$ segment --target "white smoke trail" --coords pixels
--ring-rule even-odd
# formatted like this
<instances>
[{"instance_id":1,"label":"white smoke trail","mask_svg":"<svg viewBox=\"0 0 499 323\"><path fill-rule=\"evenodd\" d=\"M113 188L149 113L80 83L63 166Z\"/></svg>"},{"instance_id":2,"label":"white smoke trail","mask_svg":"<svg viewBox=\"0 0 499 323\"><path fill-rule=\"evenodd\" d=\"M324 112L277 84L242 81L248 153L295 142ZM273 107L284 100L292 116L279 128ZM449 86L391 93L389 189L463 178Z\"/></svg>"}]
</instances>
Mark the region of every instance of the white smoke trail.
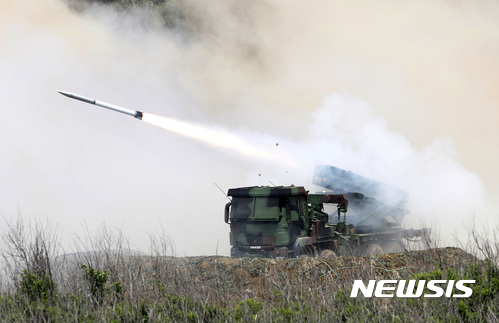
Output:
<instances>
[{"instance_id":1,"label":"white smoke trail","mask_svg":"<svg viewBox=\"0 0 499 323\"><path fill-rule=\"evenodd\" d=\"M291 159L281 155L274 154L268 149L263 149L256 146L256 144L226 131L218 130L211 128L195 125L170 118L155 115L147 113L143 113L142 121L162 128L180 135L202 141L216 147L219 147L233 150L245 156L266 160L271 160L289 165L296 165Z\"/></svg>"}]
</instances>

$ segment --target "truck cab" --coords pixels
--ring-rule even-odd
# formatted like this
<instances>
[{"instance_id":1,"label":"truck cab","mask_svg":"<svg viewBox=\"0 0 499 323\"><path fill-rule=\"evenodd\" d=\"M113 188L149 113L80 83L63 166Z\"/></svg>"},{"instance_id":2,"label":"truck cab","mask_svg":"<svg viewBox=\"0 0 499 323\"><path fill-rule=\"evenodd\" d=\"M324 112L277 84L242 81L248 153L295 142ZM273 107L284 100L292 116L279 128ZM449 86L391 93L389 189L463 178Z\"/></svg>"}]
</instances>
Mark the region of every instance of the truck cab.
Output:
<instances>
[{"instance_id":1,"label":"truck cab","mask_svg":"<svg viewBox=\"0 0 499 323\"><path fill-rule=\"evenodd\" d=\"M227 203L225 209L225 222L230 224L231 257L297 257L305 253L314 253L314 246L332 246L331 229L327 223L328 214L319 212L323 202L341 204L342 210L346 211L347 199L343 196L339 197L334 195L315 196L309 200L308 192L302 187L288 186L270 187L266 186L260 187L258 186L229 189L227 196L231 197L231 202Z\"/></svg>"}]
</instances>

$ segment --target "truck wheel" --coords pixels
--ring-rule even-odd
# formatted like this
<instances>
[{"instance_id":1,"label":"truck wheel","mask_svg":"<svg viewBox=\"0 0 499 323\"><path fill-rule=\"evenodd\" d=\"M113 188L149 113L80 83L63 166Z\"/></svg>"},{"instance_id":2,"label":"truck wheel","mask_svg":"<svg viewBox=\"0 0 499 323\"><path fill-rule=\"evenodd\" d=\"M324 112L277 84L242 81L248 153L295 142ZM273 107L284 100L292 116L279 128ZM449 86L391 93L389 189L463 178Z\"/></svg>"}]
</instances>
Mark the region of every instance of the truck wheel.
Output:
<instances>
[{"instance_id":1,"label":"truck wheel","mask_svg":"<svg viewBox=\"0 0 499 323\"><path fill-rule=\"evenodd\" d=\"M366 246L364 253L367 256L371 256L385 253L379 244L370 244Z\"/></svg>"},{"instance_id":2,"label":"truck wheel","mask_svg":"<svg viewBox=\"0 0 499 323\"><path fill-rule=\"evenodd\" d=\"M402 242L394 241L387 241L383 246L383 251L386 253L401 253L405 251L405 249L401 243Z\"/></svg>"},{"instance_id":3,"label":"truck wheel","mask_svg":"<svg viewBox=\"0 0 499 323\"><path fill-rule=\"evenodd\" d=\"M299 257L302 258L312 258L316 256L316 254L314 251L314 250L313 246L306 246L301 248Z\"/></svg>"},{"instance_id":4,"label":"truck wheel","mask_svg":"<svg viewBox=\"0 0 499 323\"><path fill-rule=\"evenodd\" d=\"M334 251L329 249L324 249L326 250L321 251L320 256L322 258L335 258L336 256L335 252Z\"/></svg>"},{"instance_id":5,"label":"truck wheel","mask_svg":"<svg viewBox=\"0 0 499 323\"><path fill-rule=\"evenodd\" d=\"M316 256L314 254L314 250L312 246L303 246L297 245L293 248L294 252L294 258L299 258L312 257Z\"/></svg>"},{"instance_id":6,"label":"truck wheel","mask_svg":"<svg viewBox=\"0 0 499 323\"><path fill-rule=\"evenodd\" d=\"M299 245L295 244L295 245L292 250L293 250L293 257L295 258L299 258L302 254L302 247Z\"/></svg>"}]
</instances>

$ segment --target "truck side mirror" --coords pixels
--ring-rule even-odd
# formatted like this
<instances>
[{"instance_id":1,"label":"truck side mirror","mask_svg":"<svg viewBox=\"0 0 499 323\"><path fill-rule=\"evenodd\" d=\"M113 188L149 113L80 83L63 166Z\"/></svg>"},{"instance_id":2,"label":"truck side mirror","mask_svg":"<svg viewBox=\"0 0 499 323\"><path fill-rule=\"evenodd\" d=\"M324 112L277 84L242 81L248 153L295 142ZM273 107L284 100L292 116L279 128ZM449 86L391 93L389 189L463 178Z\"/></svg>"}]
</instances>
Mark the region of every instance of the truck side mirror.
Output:
<instances>
[{"instance_id":1,"label":"truck side mirror","mask_svg":"<svg viewBox=\"0 0 499 323\"><path fill-rule=\"evenodd\" d=\"M232 202L228 202L225 206L225 210L224 217L225 223L229 223L229 219L230 207L232 204Z\"/></svg>"}]
</instances>

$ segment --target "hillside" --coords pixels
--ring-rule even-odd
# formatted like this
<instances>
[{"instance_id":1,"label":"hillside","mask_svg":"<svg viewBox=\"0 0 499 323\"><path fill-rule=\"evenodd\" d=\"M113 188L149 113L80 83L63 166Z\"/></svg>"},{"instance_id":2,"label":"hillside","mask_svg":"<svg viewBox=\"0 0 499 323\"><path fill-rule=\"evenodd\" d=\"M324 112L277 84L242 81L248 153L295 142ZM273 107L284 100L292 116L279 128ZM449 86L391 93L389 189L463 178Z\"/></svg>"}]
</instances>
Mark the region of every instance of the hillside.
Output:
<instances>
[{"instance_id":1,"label":"hillside","mask_svg":"<svg viewBox=\"0 0 499 323\"><path fill-rule=\"evenodd\" d=\"M275 259L249 258L235 259L218 256L186 257L172 257L158 251L152 256L130 252L126 248L103 250L96 252L85 251L68 254L51 259L45 251L49 249L46 240L37 240L31 245L16 244L11 251L21 262L10 262L10 288L4 288L0 298L0 316L8 321L25 322L40 321L63 322L73 321L160 322L170 321L175 322L264 322L407 321L493 321L499 307L499 269L490 262L480 260L458 248L444 248L362 257ZM411 299L397 298L349 298L353 283L357 278L364 281L385 279L446 280L474 279L473 294L470 298L462 299L441 297L432 299L422 298Z\"/></svg>"},{"instance_id":2,"label":"hillside","mask_svg":"<svg viewBox=\"0 0 499 323\"><path fill-rule=\"evenodd\" d=\"M235 303L249 298L269 304L276 302L275 290L291 295L306 291L314 293L320 293L324 291L334 292L351 287L354 280L359 279L366 281L372 279L410 279L414 274L439 270L447 271L451 269L458 270L473 264L482 263L473 256L458 248L448 248L404 253L379 255L367 257L357 257L347 256L327 259L323 258L280 259L246 258L235 259L213 256L163 259L163 264L166 269L165 275L177 278L170 282L172 291L176 290L184 296L193 297L206 301L227 304ZM151 273L151 277L155 277L154 266L151 261L146 260L143 265L146 271ZM192 288L196 288L197 292L192 294Z\"/></svg>"}]
</instances>

